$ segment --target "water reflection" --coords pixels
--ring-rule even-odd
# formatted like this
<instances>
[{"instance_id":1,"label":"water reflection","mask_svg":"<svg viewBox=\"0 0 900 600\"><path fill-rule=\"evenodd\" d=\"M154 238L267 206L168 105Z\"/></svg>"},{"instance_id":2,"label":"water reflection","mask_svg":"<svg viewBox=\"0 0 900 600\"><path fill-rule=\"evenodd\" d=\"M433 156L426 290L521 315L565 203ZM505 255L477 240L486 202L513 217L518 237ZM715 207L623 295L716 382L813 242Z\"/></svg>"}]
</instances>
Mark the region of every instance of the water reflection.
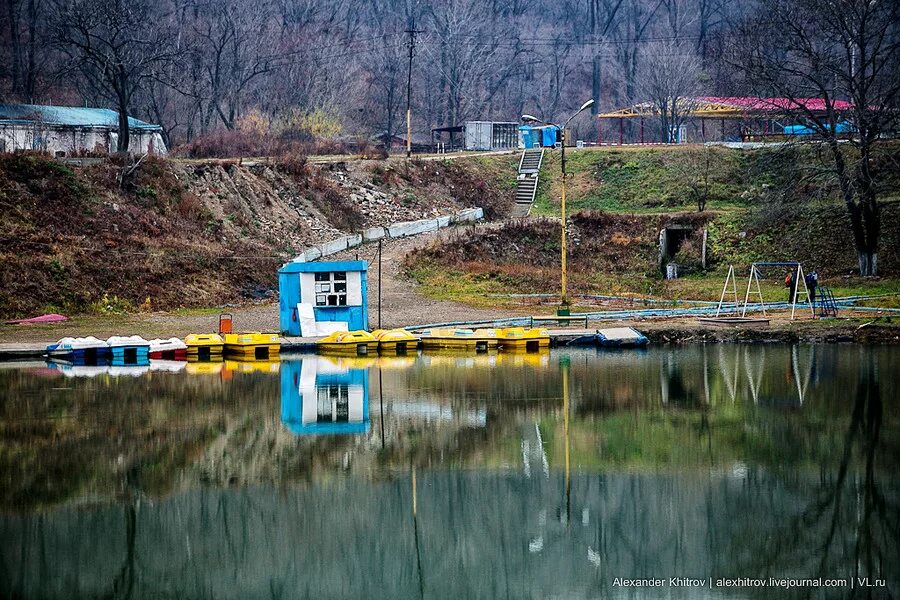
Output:
<instances>
[{"instance_id":1,"label":"water reflection","mask_svg":"<svg viewBox=\"0 0 900 600\"><path fill-rule=\"evenodd\" d=\"M281 418L285 426L296 435L335 434L356 434L368 432L370 427L369 412L369 374L367 369L359 364L359 359L348 359L311 356L298 361L291 361L281 364Z\"/></svg>"},{"instance_id":2,"label":"water reflection","mask_svg":"<svg viewBox=\"0 0 900 600\"><path fill-rule=\"evenodd\" d=\"M610 582L619 577L715 576L868 577L900 585L896 559L900 534L900 425L898 419L900 351L893 347L712 345L619 352L577 350L531 355L438 355L353 359L311 357L279 363L189 363L176 373L155 365L135 378L33 365L24 369L0 368L0 597L188 596L193 597L594 597L622 594ZM772 589L720 591L750 597L772 596Z\"/></svg>"}]
</instances>

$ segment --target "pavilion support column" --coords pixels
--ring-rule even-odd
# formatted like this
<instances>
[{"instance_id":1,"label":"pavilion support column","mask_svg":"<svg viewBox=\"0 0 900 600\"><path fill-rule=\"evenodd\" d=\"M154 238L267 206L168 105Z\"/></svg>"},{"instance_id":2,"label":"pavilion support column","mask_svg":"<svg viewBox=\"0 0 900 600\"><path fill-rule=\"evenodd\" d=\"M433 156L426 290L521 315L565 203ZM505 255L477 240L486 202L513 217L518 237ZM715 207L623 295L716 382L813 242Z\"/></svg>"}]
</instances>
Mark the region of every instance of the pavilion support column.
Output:
<instances>
[{"instance_id":1,"label":"pavilion support column","mask_svg":"<svg viewBox=\"0 0 900 600\"><path fill-rule=\"evenodd\" d=\"M619 146L623 145L623 138L624 122L624 118L620 118L619 121Z\"/></svg>"},{"instance_id":2,"label":"pavilion support column","mask_svg":"<svg viewBox=\"0 0 900 600\"><path fill-rule=\"evenodd\" d=\"M704 142L706 141L705 136L705 119L701 117L700 121L701 125L701 138Z\"/></svg>"},{"instance_id":3,"label":"pavilion support column","mask_svg":"<svg viewBox=\"0 0 900 600\"><path fill-rule=\"evenodd\" d=\"M597 140L597 145L600 146L602 145L602 127L603 121L602 119L598 119Z\"/></svg>"},{"instance_id":4,"label":"pavilion support column","mask_svg":"<svg viewBox=\"0 0 900 600\"><path fill-rule=\"evenodd\" d=\"M721 141L726 141L725 130L725 118L721 119Z\"/></svg>"}]
</instances>

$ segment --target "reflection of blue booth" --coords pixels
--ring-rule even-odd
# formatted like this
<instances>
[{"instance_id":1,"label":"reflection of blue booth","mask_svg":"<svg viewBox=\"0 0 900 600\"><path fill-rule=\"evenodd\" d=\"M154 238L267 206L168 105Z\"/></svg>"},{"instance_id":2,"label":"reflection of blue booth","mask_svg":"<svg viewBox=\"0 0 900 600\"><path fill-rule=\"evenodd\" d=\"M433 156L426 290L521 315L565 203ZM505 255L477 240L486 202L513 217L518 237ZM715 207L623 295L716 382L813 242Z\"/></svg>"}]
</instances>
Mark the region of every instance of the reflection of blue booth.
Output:
<instances>
[{"instance_id":1,"label":"reflection of blue booth","mask_svg":"<svg viewBox=\"0 0 900 600\"><path fill-rule=\"evenodd\" d=\"M281 366L281 419L285 426L295 435L334 434L358 434L368 432L370 427L368 399L368 370L347 368L327 357L314 356L298 361L284 361Z\"/></svg>"},{"instance_id":2,"label":"reflection of blue booth","mask_svg":"<svg viewBox=\"0 0 900 600\"><path fill-rule=\"evenodd\" d=\"M279 271L280 319L280 330L283 335L301 336L300 317L297 307L299 303L311 304L317 322L345 322L349 330L368 329L367 298L367 261L338 261L334 262L293 262L285 264Z\"/></svg>"}]
</instances>

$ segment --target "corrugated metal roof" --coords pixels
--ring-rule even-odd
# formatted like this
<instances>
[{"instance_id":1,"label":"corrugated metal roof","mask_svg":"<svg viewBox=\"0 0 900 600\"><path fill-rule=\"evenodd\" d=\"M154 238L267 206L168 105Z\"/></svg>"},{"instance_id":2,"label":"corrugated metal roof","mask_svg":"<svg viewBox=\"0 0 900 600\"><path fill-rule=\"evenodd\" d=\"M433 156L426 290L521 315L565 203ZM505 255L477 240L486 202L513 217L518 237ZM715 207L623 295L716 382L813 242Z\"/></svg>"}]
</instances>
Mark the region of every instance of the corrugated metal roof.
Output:
<instances>
[{"instance_id":1,"label":"corrugated metal roof","mask_svg":"<svg viewBox=\"0 0 900 600\"><path fill-rule=\"evenodd\" d=\"M797 98L793 99L776 97L772 98L754 97L704 97L696 98L701 101L741 108L765 111L774 111L794 109L801 106L812 111L823 111L827 108L824 98ZM848 110L853 108L852 103L842 100L832 100L835 110Z\"/></svg>"},{"instance_id":2,"label":"corrugated metal roof","mask_svg":"<svg viewBox=\"0 0 900 600\"><path fill-rule=\"evenodd\" d=\"M38 121L48 125L91 127L118 128L118 112L109 109L101 108L71 107L18 104L14 105L0 105L0 123L27 123ZM161 126L150 124L129 116L129 129L161 130Z\"/></svg>"}]
</instances>

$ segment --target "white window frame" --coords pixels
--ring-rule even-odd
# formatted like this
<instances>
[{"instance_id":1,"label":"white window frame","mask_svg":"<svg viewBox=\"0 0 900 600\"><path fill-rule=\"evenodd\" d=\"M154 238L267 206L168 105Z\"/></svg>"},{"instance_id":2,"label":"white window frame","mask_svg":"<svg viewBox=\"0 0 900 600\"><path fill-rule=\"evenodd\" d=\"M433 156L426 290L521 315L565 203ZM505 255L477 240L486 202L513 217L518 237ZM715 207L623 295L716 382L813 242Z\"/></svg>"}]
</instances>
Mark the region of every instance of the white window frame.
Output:
<instances>
[{"instance_id":1,"label":"white window frame","mask_svg":"<svg viewBox=\"0 0 900 600\"><path fill-rule=\"evenodd\" d=\"M336 271L334 272L316 272L314 278L314 287L315 296L313 305L316 307L336 307L348 305L348 279L346 271Z\"/></svg>"}]
</instances>

